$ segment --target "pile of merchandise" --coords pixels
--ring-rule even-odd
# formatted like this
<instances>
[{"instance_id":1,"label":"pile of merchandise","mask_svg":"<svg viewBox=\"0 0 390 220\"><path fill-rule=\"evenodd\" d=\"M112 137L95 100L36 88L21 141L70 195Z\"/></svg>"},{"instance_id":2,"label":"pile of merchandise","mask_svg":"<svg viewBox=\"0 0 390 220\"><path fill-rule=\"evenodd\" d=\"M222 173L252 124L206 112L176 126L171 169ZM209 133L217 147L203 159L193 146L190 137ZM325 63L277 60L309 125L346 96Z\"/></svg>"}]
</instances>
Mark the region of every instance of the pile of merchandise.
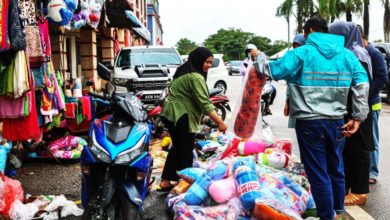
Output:
<instances>
[{"instance_id":1,"label":"pile of merchandise","mask_svg":"<svg viewBox=\"0 0 390 220\"><path fill-rule=\"evenodd\" d=\"M197 154L194 161L194 166L177 172L181 179L178 184L167 196L166 202L175 219L249 219L253 216L257 219L302 219L302 216L311 215L315 209L315 204L310 191L310 187L301 163L294 162L291 154L292 144L289 139L280 139L272 142L261 140L248 140L236 138L217 132L213 132L209 135L200 135L207 139L197 140L196 147Z\"/></svg>"}]
</instances>

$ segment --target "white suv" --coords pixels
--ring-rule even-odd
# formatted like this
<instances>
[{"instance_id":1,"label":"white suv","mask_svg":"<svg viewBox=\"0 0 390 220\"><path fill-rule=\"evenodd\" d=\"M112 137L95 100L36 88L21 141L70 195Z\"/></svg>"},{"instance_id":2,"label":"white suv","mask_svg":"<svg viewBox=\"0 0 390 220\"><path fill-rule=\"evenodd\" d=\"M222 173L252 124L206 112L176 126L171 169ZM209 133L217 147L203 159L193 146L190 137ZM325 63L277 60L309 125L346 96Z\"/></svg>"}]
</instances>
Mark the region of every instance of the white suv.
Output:
<instances>
[{"instance_id":1,"label":"white suv","mask_svg":"<svg viewBox=\"0 0 390 220\"><path fill-rule=\"evenodd\" d=\"M227 88L227 84L225 80L228 76L228 69L225 64L221 54L214 54L214 59L211 67L208 72L207 79L207 84L209 88L221 88L223 89L223 93L226 93Z\"/></svg>"},{"instance_id":2,"label":"white suv","mask_svg":"<svg viewBox=\"0 0 390 220\"><path fill-rule=\"evenodd\" d=\"M143 96L142 101L149 103L155 101L160 96L162 91L167 85L168 80L175 72L177 67L183 63L178 52L174 47L160 46L135 46L133 47L126 47L122 48L115 61L114 67L113 78L114 83L117 85L118 92L123 92L132 91L137 92L142 91Z\"/></svg>"}]
</instances>

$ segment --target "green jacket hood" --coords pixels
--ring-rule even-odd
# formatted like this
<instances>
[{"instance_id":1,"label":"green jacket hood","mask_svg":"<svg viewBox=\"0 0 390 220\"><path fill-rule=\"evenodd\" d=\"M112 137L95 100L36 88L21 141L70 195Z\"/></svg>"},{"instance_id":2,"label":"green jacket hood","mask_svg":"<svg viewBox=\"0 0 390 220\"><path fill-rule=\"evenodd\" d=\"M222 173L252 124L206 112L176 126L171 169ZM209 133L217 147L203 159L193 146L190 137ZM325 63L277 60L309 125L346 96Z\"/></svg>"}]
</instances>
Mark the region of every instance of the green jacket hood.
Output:
<instances>
[{"instance_id":1,"label":"green jacket hood","mask_svg":"<svg viewBox=\"0 0 390 220\"><path fill-rule=\"evenodd\" d=\"M324 57L328 58L328 59L333 57L340 53L344 48L344 38L345 37L336 35L323 33L315 32L310 34L309 34L307 39L306 41L306 45L310 45L316 48Z\"/></svg>"}]
</instances>

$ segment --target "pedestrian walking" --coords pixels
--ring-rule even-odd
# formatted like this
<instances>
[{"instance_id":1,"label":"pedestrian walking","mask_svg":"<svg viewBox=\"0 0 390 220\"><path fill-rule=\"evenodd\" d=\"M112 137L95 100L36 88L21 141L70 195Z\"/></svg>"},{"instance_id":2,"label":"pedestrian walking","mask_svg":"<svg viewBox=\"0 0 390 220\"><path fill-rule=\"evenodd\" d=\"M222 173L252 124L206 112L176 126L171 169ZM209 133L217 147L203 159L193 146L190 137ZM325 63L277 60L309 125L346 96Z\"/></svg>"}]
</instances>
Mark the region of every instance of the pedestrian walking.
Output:
<instances>
[{"instance_id":1,"label":"pedestrian walking","mask_svg":"<svg viewBox=\"0 0 390 220\"><path fill-rule=\"evenodd\" d=\"M259 56L254 65L258 72L271 75L274 80L286 79L290 86L290 116L296 119L296 132L302 161L311 186L312 193L316 204L318 216L324 220L333 220L336 215L344 212L345 185L344 168L342 154L345 142L345 138L350 136L357 131L361 122L366 119L369 110L367 103L369 84L366 71L352 52L345 48L343 37L329 34L327 22L319 16L314 16L307 21L304 26L304 32L306 39L306 45L287 52L281 59L267 64L264 60L264 55ZM353 118L344 124L344 116L347 112L347 98L350 90L352 94Z\"/></svg>"}]
</instances>

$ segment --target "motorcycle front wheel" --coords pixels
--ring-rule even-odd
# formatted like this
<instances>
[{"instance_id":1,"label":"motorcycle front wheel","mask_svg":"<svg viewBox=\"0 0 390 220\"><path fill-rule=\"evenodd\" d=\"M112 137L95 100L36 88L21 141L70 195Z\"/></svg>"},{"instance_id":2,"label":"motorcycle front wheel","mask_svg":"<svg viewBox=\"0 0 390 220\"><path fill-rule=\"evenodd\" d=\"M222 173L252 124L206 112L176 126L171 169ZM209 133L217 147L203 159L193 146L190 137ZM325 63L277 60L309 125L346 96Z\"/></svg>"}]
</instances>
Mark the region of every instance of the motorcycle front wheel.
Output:
<instances>
[{"instance_id":1,"label":"motorcycle front wheel","mask_svg":"<svg viewBox=\"0 0 390 220\"><path fill-rule=\"evenodd\" d=\"M109 204L103 211L103 216L100 215L99 210L100 204L98 204L98 200L96 195L92 197L93 199L87 206L84 211L82 219L85 220L130 220L128 219L140 220L142 219L141 214L135 205L131 203L131 202L123 193L119 192L115 192L115 193Z\"/></svg>"}]
</instances>

